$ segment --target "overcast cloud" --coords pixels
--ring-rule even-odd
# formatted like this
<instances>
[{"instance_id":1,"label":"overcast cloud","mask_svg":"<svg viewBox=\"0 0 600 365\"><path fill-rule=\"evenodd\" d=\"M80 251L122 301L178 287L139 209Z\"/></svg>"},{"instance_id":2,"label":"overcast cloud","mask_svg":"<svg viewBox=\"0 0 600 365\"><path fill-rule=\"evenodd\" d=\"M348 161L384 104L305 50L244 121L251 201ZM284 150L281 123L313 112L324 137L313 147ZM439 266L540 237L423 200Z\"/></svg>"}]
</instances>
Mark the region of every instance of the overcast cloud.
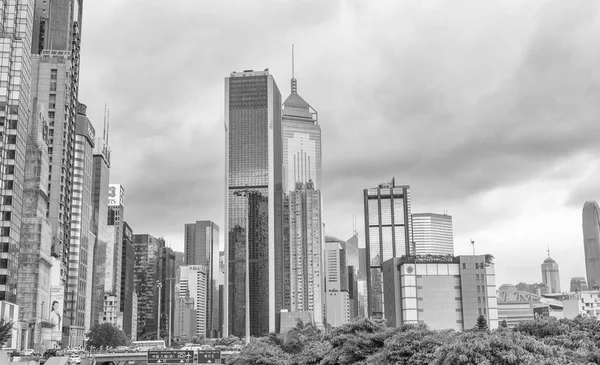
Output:
<instances>
[{"instance_id":1,"label":"overcast cloud","mask_svg":"<svg viewBox=\"0 0 600 365\"><path fill-rule=\"evenodd\" d=\"M111 182L125 185L125 218L135 232L164 236L175 249L183 250L183 224L206 218L224 226L224 78L232 71L270 68L285 99L289 93L291 43L295 44L299 94L318 110L323 134L323 191L327 234L345 238L352 236L352 220L356 216L360 240L364 242L362 190L395 177L398 183L411 185L413 212L447 212L453 216L456 253L470 253L469 238L476 240L476 251L496 256L497 283L541 282L541 266L548 245L560 268L562 289L567 290L570 277L585 275L580 213L585 200L600 199L600 12L598 1L390 1L161 1L107 0L85 3L83 25L80 97L97 129L101 130L105 101L110 108Z\"/></svg>"}]
</instances>

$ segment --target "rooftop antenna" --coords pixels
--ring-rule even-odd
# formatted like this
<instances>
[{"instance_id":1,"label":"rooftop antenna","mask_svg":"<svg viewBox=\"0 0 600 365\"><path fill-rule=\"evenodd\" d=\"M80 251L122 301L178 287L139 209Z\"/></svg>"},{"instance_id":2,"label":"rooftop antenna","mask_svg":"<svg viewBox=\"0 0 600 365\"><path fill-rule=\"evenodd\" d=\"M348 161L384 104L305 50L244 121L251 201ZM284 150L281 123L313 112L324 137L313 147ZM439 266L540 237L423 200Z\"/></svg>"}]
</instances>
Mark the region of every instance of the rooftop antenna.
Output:
<instances>
[{"instance_id":1,"label":"rooftop antenna","mask_svg":"<svg viewBox=\"0 0 600 365\"><path fill-rule=\"evenodd\" d=\"M295 78L294 56L294 44L292 44L292 71L291 88L291 92L294 94L298 93L297 92L297 81Z\"/></svg>"},{"instance_id":2,"label":"rooftop antenna","mask_svg":"<svg viewBox=\"0 0 600 365\"><path fill-rule=\"evenodd\" d=\"M354 214L353 219L353 233L356 237L357 236L356 225L356 217Z\"/></svg>"},{"instance_id":3,"label":"rooftop antenna","mask_svg":"<svg viewBox=\"0 0 600 365\"><path fill-rule=\"evenodd\" d=\"M106 139L106 144L108 144L109 131L110 119L110 109L108 109L107 116Z\"/></svg>"},{"instance_id":4,"label":"rooftop antenna","mask_svg":"<svg viewBox=\"0 0 600 365\"><path fill-rule=\"evenodd\" d=\"M104 119L103 134L103 138L106 139L106 119L107 107L105 102L104 115Z\"/></svg>"},{"instance_id":5,"label":"rooftop antenna","mask_svg":"<svg viewBox=\"0 0 600 365\"><path fill-rule=\"evenodd\" d=\"M549 244L548 246L547 244L547 248L548 258L550 258Z\"/></svg>"},{"instance_id":6,"label":"rooftop antenna","mask_svg":"<svg viewBox=\"0 0 600 365\"><path fill-rule=\"evenodd\" d=\"M473 247L473 256L475 256L475 241L471 239L470 238L470 243Z\"/></svg>"}]
</instances>

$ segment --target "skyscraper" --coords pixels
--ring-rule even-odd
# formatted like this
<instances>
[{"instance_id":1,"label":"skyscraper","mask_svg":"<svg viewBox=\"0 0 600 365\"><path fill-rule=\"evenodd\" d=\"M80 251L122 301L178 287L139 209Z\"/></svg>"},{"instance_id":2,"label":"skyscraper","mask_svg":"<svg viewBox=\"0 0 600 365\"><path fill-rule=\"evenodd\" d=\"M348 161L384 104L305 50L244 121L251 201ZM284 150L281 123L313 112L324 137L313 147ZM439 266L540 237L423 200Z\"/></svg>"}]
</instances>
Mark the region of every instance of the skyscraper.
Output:
<instances>
[{"instance_id":1,"label":"skyscraper","mask_svg":"<svg viewBox=\"0 0 600 365\"><path fill-rule=\"evenodd\" d=\"M285 308L293 312L310 311L315 325L319 327L323 325L322 306L322 256L322 236L321 195L320 191L315 189L311 180L306 183L297 182L295 190L289 193L289 274L290 308Z\"/></svg>"},{"instance_id":2,"label":"skyscraper","mask_svg":"<svg viewBox=\"0 0 600 365\"><path fill-rule=\"evenodd\" d=\"M96 138L93 155L92 207L93 205L92 218L92 229L95 236L95 242L93 256L93 265L90 269L88 266L88 277L93 277L93 287L91 292L87 299L91 310L85 313L89 315L90 327L99 323L103 310L106 263L106 247L111 238L107 223L108 221L108 199L110 167L110 150L107 143L108 135L105 121L103 136Z\"/></svg>"},{"instance_id":3,"label":"skyscraper","mask_svg":"<svg viewBox=\"0 0 600 365\"><path fill-rule=\"evenodd\" d=\"M412 213L412 231L415 251L419 255L431 254L434 255L454 255L452 221L451 215L430 213Z\"/></svg>"},{"instance_id":4,"label":"skyscraper","mask_svg":"<svg viewBox=\"0 0 600 365\"><path fill-rule=\"evenodd\" d=\"M83 346L87 327L85 319L86 309L87 285L92 286L92 279L87 277L89 250L93 251L95 237L92 230L92 186L93 164L93 150L95 142L95 130L86 115L86 108L85 104L79 104L77 120L75 127L75 158L72 203L69 260L69 269L64 317L64 321L68 332L68 346ZM94 262L89 262L90 267Z\"/></svg>"},{"instance_id":5,"label":"skyscraper","mask_svg":"<svg viewBox=\"0 0 600 365\"><path fill-rule=\"evenodd\" d=\"M145 333L156 333L158 322L157 312L158 300L158 289L157 284L160 279L159 272L159 265L160 259L159 255L161 247L164 247L164 240L156 238L147 234L133 234L133 241L135 257L134 272L135 275L134 282L137 292L138 304L137 308L138 312L137 327L139 337Z\"/></svg>"},{"instance_id":6,"label":"skyscraper","mask_svg":"<svg viewBox=\"0 0 600 365\"><path fill-rule=\"evenodd\" d=\"M596 201L586 201L583 208L582 217L582 223L584 246L587 281L588 287L592 289L600 287L600 207Z\"/></svg>"},{"instance_id":7,"label":"skyscraper","mask_svg":"<svg viewBox=\"0 0 600 365\"><path fill-rule=\"evenodd\" d=\"M585 278L581 277L573 277L570 282L570 292L579 292L586 291L588 290L588 286Z\"/></svg>"},{"instance_id":8,"label":"skyscraper","mask_svg":"<svg viewBox=\"0 0 600 365\"><path fill-rule=\"evenodd\" d=\"M325 269L324 267L325 277L325 318L327 323L333 327L337 327L350 321L350 305L348 289L348 276L346 260L346 253L342 245L343 241L336 238L327 236L325 238L324 257Z\"/></svg>"},{"instance_id":9,"label":"skyscraper","mask_svg":"<svg viewBox=\"0 0 600 365\"><path fill-rule=\"evenodd\" d=\"M205 335L207 331L207 310L206 306L207 286L207 267L203 265L189 265L179 267L179 275L180 279L179 284L179 293L178 297L183 298L188 296L192 298L195 305L195 318L196 322L194 327L196 331L195 335L200 337Z\"/></svg>"},{"instance_id":10,"label":"skyscraper","mask_svg":"<svg viewBox=\"0 0 600 365\"><path fill-rule=\"evenodd\" d=\"M41 103L33 111L29 129L25 159L25 175L23 191L23 204L19 254L17 298L22 322L27 324L26 331L23 338L23 345L32 349L39 350L41 343L42 320L46 319L42 310L41 302L49 303L50 297L50 276L51 264L50 253L52 236L50 223L46 216L48 200L47 192L48 182L49 157L47 151L48 128L45 109Z\"/></svg>"},{"instance_id":11,"label":"skyscraper","mask_svg":"<svg viewBox=\"0 0 600 365\"><path fill-rule=\"evenodd\" d=\"M104 312L110 311L116 313L116 317L103 314L103 320L100 322L109 321L109 318L113 318L113 324L117 324L118 315L120 308L121 281L123 236L124 210L124 189L122 185L118 184L109 184L108 191L108 210L107 229L109 234L109 238L105 247L105 254L106 256L104 278L104 289L105 295L110 292L110 296L114 298L114 303L110 300L110 308L105 308Z\"/></svg>"},{"instance_id":12,"label":"skyscraper","mask_svg":"<svg viewBox=\"0 0 600 365\"><path fill-rule=\"evenodd\" d=\"M295 189L296 182L307 183L310 179L313 183L315 190L321 190L321 129L319 124L317 111L308 104L297 92L297 80L293 77L291 81L291 93L283 104L282 126L283 140L283 188L285 193Z\"/></svg>"},{"instance_id":13,"label":"skyscraper","mask_svg":"<svg viewBox=\"0 0 600 365\"><path fill-rule=\"evenodd\" d=\"M127 336L132 336L136 333L133 331L134 315L133 311L134 305L133 306L135 288L134 283L134 273L135 257L133 245L133 232L130 226L125 222L123 222L122 255L120 298L120 314L122 325L122 329Z\"/></svg>"},{"instance_id":14,"label":"skyscraper","mask_svg":"<svg viewBox=\"0 0 600 365\"><path fill-rule=\"evenodd\" d=\"M549 293L560 293L560 288L559 267L555 260L551 258L548 251L548 257L544 261L541 266L542 275L543 283L549 287Z\"/></svg>"},{"instance_id":15,"label":"skyscraper","mask_svg":"<svg viewBox=\"0 0 600 365\"><path fill-rule=\"evenodd\" d=\"M30 58L32 17L34 1L8 0L0 2L0 12L2 16L0 22L0 61L2 66L0 70L0 115L1 120L0 129L2 140L0 148L0 263L0 308L4 301L11 303L13 308L17 300L17 279L19 259L19 248L22 219L23 196L27 131L30 108L31 63Z\"/></svg>"},{"instance_id":16,"label":"skyscraper","mask_svg":"<svg viewBox=\"0 0 600 365\"><path fill-rule=\"evenodd\" d=\"M268 71L250 71L231 73L225 82L226 180L225 252L227 265L225 283L226 287L224 301L228 314L224 319L224 337L230 333L239 336L245 335L246 309L250 312L249 327L251 335L259 336L276 330L276 313L283 307L282 193L281 95L273 78ZM249 261L249 308L246 307L246 256Z\"/></svg>"},{"instance_id":17,"label":"skyscraper","mask_svg":"<svg viewBox=\"0 0 600 365\"><path fill-rule=\"evenodd\" d=\"M214 223L210 221L196 221L195 223L185 224L184 246L185 262L186 265L203 265L207 267L206 318L206 332L205 336L208 338L220 337L221 332L219 325L219 308L218 287L217 282L219 275L219 227Z\"/></svg>"},{"instance_id":18,"label":"skyscraper","mask_svg":"<svg viewBox=\"0 0 600 365\"><path fill-rule=\"evenodd\" d=\"M378 318L384 318L384 304L382 268L383 262L395 257L400 257L411 253L412 232L411 223L410 187L407 185L397 186L393 178L391 182L378 185L377 187L364 190L365 241L367 258L369 267L367 271L368 311L369 317Z\"/></svg>"}]
</instances>

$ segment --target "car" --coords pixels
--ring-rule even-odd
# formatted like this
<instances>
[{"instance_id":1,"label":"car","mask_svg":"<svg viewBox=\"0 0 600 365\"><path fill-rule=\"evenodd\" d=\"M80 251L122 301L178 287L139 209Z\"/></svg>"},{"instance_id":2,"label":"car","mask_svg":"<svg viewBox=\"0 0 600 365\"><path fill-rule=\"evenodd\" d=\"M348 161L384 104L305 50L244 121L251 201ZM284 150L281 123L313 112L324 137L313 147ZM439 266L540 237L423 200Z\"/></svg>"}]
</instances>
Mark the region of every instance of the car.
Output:
<instances>
[{"instance_id":1,"label":"car","mask_svg":"<svg viewBox=\"0 0 600 365\"><path fill-rule=\"evenodd\" d=\"M129 348L126 346L120 346L116 347L114 351L118 353L125 353L129 351Z\"/></svg>"},{"instance_id":2,"label":"car","mask_svg":"<svg viewBox=\"0 0 600 365\"><path fill-rule=\"evenodd\" d=\"M49 349L44 352L43 357L47 359L50 357L58 356L58 350L56 349Z\"/></svg>"},{"instance_id":3,"label":"car","mask_svg":"<svg viewBox=\"0 0 600 365\"><path fill-rule=\"evenodd\" d=\"M71 354L69 358L69 363L75 364L79 364L81 363L81 359L79 355L77 354Z\"/></svg>"},{"instance_id":4,"label":"car","mask_svg":"<svg viewBox=\"0 0 600 365\"><path fill-rule=\"evenodd\" d=\"M32 356L34 354L34 350L32 349L25 349L21 351L21 356Z\"/></svg>"}]
</instances>

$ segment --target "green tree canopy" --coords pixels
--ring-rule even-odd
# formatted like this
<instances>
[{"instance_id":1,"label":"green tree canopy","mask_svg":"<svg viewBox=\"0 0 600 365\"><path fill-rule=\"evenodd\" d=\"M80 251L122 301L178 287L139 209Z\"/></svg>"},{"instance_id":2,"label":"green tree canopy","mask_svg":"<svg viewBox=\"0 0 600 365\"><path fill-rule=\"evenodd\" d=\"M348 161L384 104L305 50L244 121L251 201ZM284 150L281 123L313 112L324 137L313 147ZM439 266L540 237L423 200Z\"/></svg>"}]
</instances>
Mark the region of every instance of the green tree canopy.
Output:
<instances>
[{"instance_id":1,"label":"green tree canopy","mask_svg":"<svg viewBox=\"0 0 600 365\"><path fill-rule=\"evenodd\" d=\"M12 331L13 323L11 322L6 322L2 319L0 319L0 348L5 345L6 342L10 339L12 335Z\"/></svg>"},{"instance_id":2,"label":"green tree canopy","mask_svg":"<svg viewBox=\"0 0 600 365\"><path fill-rule=\"evenodd\" d=\"M109 323L104 323L102 324L97 324L91 328L87 335L88 339L87 346L89 349L92 346L96 348L111 346L109 347L125 346L130 344L126 335L122 330L115 326Z\"/></svg>"}]
</instances>

